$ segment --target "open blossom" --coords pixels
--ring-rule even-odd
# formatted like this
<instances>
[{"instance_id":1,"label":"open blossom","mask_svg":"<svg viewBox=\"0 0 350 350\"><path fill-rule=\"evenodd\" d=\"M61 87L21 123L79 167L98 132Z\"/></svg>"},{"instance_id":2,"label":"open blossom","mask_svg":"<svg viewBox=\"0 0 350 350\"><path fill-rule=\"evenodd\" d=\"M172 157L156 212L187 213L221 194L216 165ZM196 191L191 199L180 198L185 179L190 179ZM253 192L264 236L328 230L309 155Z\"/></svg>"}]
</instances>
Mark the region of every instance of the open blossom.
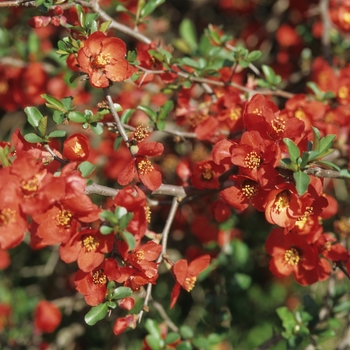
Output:
<instances>
[{"instance_id":1,"label":"open blossom","mask_svg":"<svg viewBox=\"0 0 350 350\"><path fill-rule=\"evenodd\" d=\"M97 88L105 88L110 85L110 81L115 82L120 82L125 80L133 74L134 69L125 58L126 52L126 44L121 39L113 37L109 38L103 32L97 31L90 35L85 42L83 47L78 51L77 61L82 70L89 75L91 85Z\"/></svg>"}]
</instances>

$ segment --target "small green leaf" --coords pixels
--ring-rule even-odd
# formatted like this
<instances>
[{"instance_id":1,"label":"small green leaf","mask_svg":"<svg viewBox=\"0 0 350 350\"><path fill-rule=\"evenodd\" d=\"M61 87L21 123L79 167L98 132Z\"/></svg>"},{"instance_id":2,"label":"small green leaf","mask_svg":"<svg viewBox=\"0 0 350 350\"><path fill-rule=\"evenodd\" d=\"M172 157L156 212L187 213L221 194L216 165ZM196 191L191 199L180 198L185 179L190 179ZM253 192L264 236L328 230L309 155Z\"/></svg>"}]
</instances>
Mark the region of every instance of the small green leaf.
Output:
<instances>
[{"instance_id":1,"label":"small green leaf","mask_svg":"<svg viewBox=\"0 0 350 350\"><path fill-rule=\"evenodd\" d=\"M69 120L73 121L71 122L81 123L85 123L87 121L85 115L83 113L76 111L70 111L67 116Z\"/></svg>"},{"instance_id":2,"label":"small green leaf","mask_svg":"<svg viewBox=\"0 0 350 350\"><path fill-rule=\"evenodd\" d=\"M332 135L328 135L322 138L321 138L319 146L319 151L320 153L324 153L324 152L329 150L332 147L334 139L336 138L336 135L330 134Z\"/></svg>"},{"instance_id":3,"label":"small green leaf","mask_svg":"<svg viewBox=\"0 0 350 350\"><path fill-rule=\"evenodd\" d=\"M130 212L126 214L119 219L119 228L122 230L126 228L133 217L134 214L131 212Z\"/></svg>"},{"instance_id":4,"label":"small green leaf","mask_svg":"<svg viewBox=\"0 0 350 350\"><path fill-rule=\"evenodd\" d=\"M145 323L145 327L149 334L150 334L156 338L160 338L161 336L161 332L157 322L155 320L148 318Z\"/></svg>"},{"instance_id":5,"label":"small green leaf","mask_svg":"<svg viewBox=\"0 0 350 350\"><path fill-rule=\"evenodd\" d=\"M133 250L135 248L136 244L135 238L131 233L127 231L123 231L121 234L124 240L127 244L129 248L129 250Z\"/></svg>"},{"instance_id":6,"label":"small green leaf","mask_svg":"<svg viewBox=\"0 0 350 350\"><path fill-rule=\"evenodd\" d=\"M169 100L168 100L161 106L159 111L158 114L157 122L160 121L164 121L167 117L171 110L173 110L174 106L174 105L173 101Z\"/></svg>"},{"instance_id":7,"label":"small green leaf","mask_svg":"<svg viewBox=\"0 0 350 350\"><path fill-rule=\"evenodd\" d=\"M296 188L299 195L303 195L307 190L311 180L309 175L300 170L293 173L293 177L296 183Z\"/></svg>"},{"instance_id":8,"label":"small green leaf","mask_svg":"<svg viewBox=\"0 0 350 350\"><path fill-rule=\"evenodd\" d=\"M50 104L48 105L52 106L49 108L55 108L60 111L65 110L64 105L57 99L51 96L46 94L42 94L41 97L45 99L48 103L46 105Z\"/></svg>"},{"instance_id":9,"label":"small green leaf","mask_svg":"<svg viewBox=\"0 0 350 350\"><path fill-rule=\"evenodd\" d=\"M184 342L183 342L178 345L177 344L176 350L192 350L193 348L190 342L186 341Z\"/></svg>"},{"instance_id":10,"label":"small green leaf","mask_svg":"<svg viewBox=\"0 0 350 350\"><path fill-rule=\"evenodd\" d=\"M267 81L267 82L272 83L274 82L276 76L274 70L270 67L266 65L262 65L262 70L265 77Z\"/></svg>"},{"instance_id":11,"label":"small green leaf","mask_svg":"<svg viewBox=\"0 0 350 350\"><path fill-rule=\"evenodd\" d=\"M117 206L114 212L115 217L118 219L119 219L128 213L126 208L121 206Z\"/></svg>"},{"instance_id":12,"label":"small green leaf","mask_svg":"<svg viewBox=\"0 0 350 350\"><path fill-rule=\"evenodd\" d=\"M330 169L335 170L339 172L342 170L335 164L329 161L321 160L319 161L318 161L312 164L323 166L321 167L323 167L327 169Z\"/></svg>"},{"instance_id":13,"label":"small green leaf","mask_svg":"<svg viewBox=\"0 0 350 350\"><path fill-rule=\"evenodd\" d=\"M180 333L183 339L188 339L193 337L194 335L193 330L188 326L184 325L180 327Z\"/></svg>"},{"instance_id":14,"label":"small green leaf","mask_svg":"<svg viewBox=\"0 0 350 350\"><path fill-rule=\"evenodd\" d=\"M116 137L116 138L114 142L113 147L114 150L118 150L119 146L120 148L121 143L123 140L124 139L120 136Z\"/></svg>"},{"instance_id":15,"label":"small green leaf","mask_svg":"<svg viewBox=\"0 0 350 350\"><path fill-rule=\"evenodd\" d=\"M133 293L133 291L128 287L117 287L113 292L112 299L117 300L123 299L132 295Z\"/></svg>"},{"instance_id":16,"label":"small green leaf","mask_svg":"<svg viewBox=\"0 0 350 350\"><path fill-rule=\"evenodd\" d=\"M148 116L149 116L151 120L155 122L157 118L157 116L156 112L152 110L152 109L147 106L143 105L140 105L136 108L142 111Z\"/></svg>"},{"instance_id":17,"label":"small green leaf","mask_svg":"<svg viewBox=\"0 0 350 350\"><path fill-rule=\"evenodd\" d=\"M346 178L350 178L350 170L344 169L342 169L339 174L341 176L339 177Z\"/></svg>"},{"instance_id":18,"label":"small green leaf","mask_svg":"<svg viewBox=\"0 0 350 350\"><path fill-rule=\"evenodd\" d=\"M47 129L47 127L48 117L46 116L42 118L39 123L38 130L39 134L41 137L45 137Z\"/></svg>"},{"instance_id":19,"label":"small green leaf","mask_svg":"<svg viewBox=\"0 0 350 350\"><path fill-rule=\"evenodd\" d=\"M253 50L255 51L251 51L248 55L248 59L251 61L254 61L260 58L262 54L262 52L258 50Z\"/></svg>"},{"instance_id":20,"label":"small green leaf","mask_svg":"<svg viewBox=\"0 0 350 350\"><path fill-rule=\"evenodd\" d=\"M165 0L148 0L142 8L140 12L140 16L141 18L145 17L149 15L159 6L165 2Z\"/></svg>"},{"instance_id":21,"label":"small green leaf","mask_svg":"<svg viewBox=\"0 0 350 350\"><path fill-rule=\"evenodd\" d=\"M107 235L112 233L113 232L113 228L109 226L103 225L100 228L100 233L103 235Z\"/></svg>"},{"instance_id":22,"label":"small green leaf","mask_svg":"<svg viewBox=\"0 0 350 350\"><path fill-rule=\"evenodd\" d=\"M200 349L203 350L209 350L210 346L210 345L206 338L202 337L198 337L194 339L193 340L192 342L195 347Z\"/></svg>"},{"instance_id":23,"label":"small green leaf","mask_svg":"<svg viewBox=\"0 0 350 350\"><path fill-rule=\"evenodd\" d=\"M84 319L87 324L91 326L95 324L106 316L108 309L108 307L106 303L102 303L100 304L92 307L88 313L86 314Z\"/></svg>"},{"instance_id":24,"label":"small green leaf","mask_svg":"<svg viewBox=\"0 0 350 350\"><path fill-rule=\"evenodd\" d=\"M276 311L278 315L282 322L283 327L287 331L282 334L286 339L287 339L293 335L294 329L297 323L293 314L287 307L283 306L276 309Z\"/></svg>"},{"instance_id":25,"label":"small green leaf","mask_svg":"<svg viewBox=\"0 0 350 350\"><path fill-rule=\"evenodd\" d=\"M108 307L109 308L114 309L118 306L117 305L115 302L111 301L107 301L106 303Z\"/></svg>"},{"instance_id":26,"label":"small green leaf","mask_svg":"<svg viewBox=\"0 0 350 350\"><path fill-rule=\"evenodd\" d=\"M122 114L120 118L121 122L124 124L128 123L128 122L135 110L136 109L126 109Z\"/></svg>"},{"instance_id":27,"label":"small green leaf","mask_svg":"<svg viewBox=\"0 0 350 350\"><path fill-rule=\"evenodd\" d=\"M91 123L90 126L91 129L95 134L100 135L103 133L103 127L102 123Z\"/></svg>"},{"instance_id":28,"label":"small green leaf","mask_svg":"<svg viewBox=\"0 0 350 350\"><path fill-rule=\"evenodd\" d=\"M24 137L27 142L34 143L40 143L45 141L45 140L36 134L34 133L29 133L25 135L24 136Z\"/></svg>"},{"instance_id":29,"label":"small green leaf","mask_svg":"<svg viewBox=\"0 0 350 350\"><path fill-rule=\"evenodd\" d=\"M26 107L24 110L27 116L27 119L30 125L32 125L35 129L38 128L40 121L43 117L43 116L39 110L35 107Z\"/></svg>"},{"instance_id":30,"label":"small green leaf","mask_svg":"<svg viewBox=\"0 0 350 350\"><path fill-rule=\"evenodd\" d=\"M193 53L197 48L198 47L197 42L197 36L195 26L193 22L190 19L186 18L180 23L179 30L181 38L185 41Z\"/></svg>"},{"instance_id":31,"label":"small green leaf","mask_svg":"<svg viewBox=\"0 0 350 350\"><path fill-rule=\"evenodd\" d=\"M64 114L61 114L63 113L57 110L55 110L53 114L53 119L56 124L61 124L65 119L65 118Z\"/></svg>"},{"instance_id":32,"label":"small green leaf","mask_svg":"<svg viewBox=\"0 0 350 350\"><path fill-rule=\"evenodd\" d=\"M319 151L319 145L321 137L320 133L318 129L312 126L313 138L312 150Z\"/></svg>"},{"instance_id":33,"label":"small green leaf","mask_svg":"<svg viewBox=\"0 0 350 350\"><path fill-rule=\"evenodd\" d=\"M179 334L174 332L169 332L171 333L168 333L165 339L165 343L166 345L169 344L173 343L179 340L180 339L180 335Z\"/></svg>"},{"instance_id":34,"label":"small green leaf","mask_svg":"<svg viewBox=\"0 0 350 350\"><path fill-rule=\"evenodd\" d=\"M66 135L66 131L64 130L54 130L56 131L52 131L48 136L50 138L54 138L65 137Z\"/></svg>"},{"instance_id":35,"label":"small green leaf","mask_svg":"<svg viewBox=\"0 0 350 350\"><path fill-rule=\"evenodd\" d=\"M291 139L285 138L283 140L286 145L288 149L289 155L292 163L297 163L297 159L300 157L300 151L298 147Z\"/></svg>"},{"instance_id":36,"label":"small green leaf","mask_svg":"<svg viewBox=\"0 0 350 350\"><path fill-rule=\"evenodd\" d=\"M153 350L160 350L162 347L162 342L161 338L158 338L152 335L147 335L146 337L146 341L149 347Z\"/></svg>"},{"instance_id":37,"label":"small green leaf","mask_svg":"<svg viewBox=\"0 0 350 350\"><path fill-rule=\"evenodd\" d=\"M113 20L111 20L101 23L99 30L102 32L106 32L106 31L110 25L112 21Z\"/></svg>"},{"instance_id":38,"label":"small green leaf","mask_svg":"<svg viewBox=\"0 0 350 350\"><path fill-rule=\"evenodd\" d=\"M242 273L237 273L237 271L234 275L234 277L238 285L242 290L246 290L250 287L252 280L250 276Z\"/></svg>"},{"instance_id":39,"label":"small green leaf","mask_svg":"<svg viewBox=\"0 0 350 350\"><path fill-rule=\"evenodd\" d=\"M85 161L80 164L79 164L78 168L81 173L83 177L87 177L88 176L95 170L96 166L88 161Z\"/></svg>"}]
</instances>

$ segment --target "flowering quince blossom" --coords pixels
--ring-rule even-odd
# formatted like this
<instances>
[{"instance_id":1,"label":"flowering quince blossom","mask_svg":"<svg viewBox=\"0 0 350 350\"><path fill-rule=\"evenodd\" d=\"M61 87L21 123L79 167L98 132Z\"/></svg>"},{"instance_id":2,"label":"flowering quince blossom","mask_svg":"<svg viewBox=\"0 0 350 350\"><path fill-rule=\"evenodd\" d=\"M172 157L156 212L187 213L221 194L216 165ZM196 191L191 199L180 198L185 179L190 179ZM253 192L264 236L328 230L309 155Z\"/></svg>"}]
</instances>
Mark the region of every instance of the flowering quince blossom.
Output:
<instances>
[{"instance_id":1,"label":"flowering quince blossom","mask_svg":"<svg viewBox=\"0 0 350 350\"><path fill-rule=\"evenodd\" d=\"M85 272L90 272L103 262L105 256L104 254L112 251L114 242L114 235L102 235L98 230L92 229L82 229L76 231L76 233L71 235L68 241L61 243L59 250L61 259L67 263L77 261L78 267Z\"/></svg>"},{"instance_id":2,"label":"flowering quince blossom","mask_svg":"<svg viewBox=\"0 0 350 350\"><path fill-rule=\"evenodd\" d=\"M188 264L187 260L183 259L179 260L172 266L172 270L175 276L176 282L171 294L171 298L170 309L174 307L178 299L181 287L187 291L190 292L194 287L198 277L198 275L208 267L210 263L210 256L207 254L199 257L193 260Z\"/></svg>"},{"instance_id":3,"label":"flowering quince blossom","mask_svg":"<svg viewBox=\"0 0 350 350\"><path fill-rule=\"evenodd\" d=\"M130 160L122 171L118 174L117 180L120 185L127 185L137 176L146 187L153 191L160 187L162 180L162 176L160 171L156 170L152 164L148 157L160 156L164 152L164 147L161 143L157 142L140 142L137 147L137 150L133 158L130 155Z\"/></svg>"},{"instance_id":4,"label":"flowering quince blossom","mask_svg":"<svg viewBox=\"0 0 350 350\"><path fill-rule=\"evenodd\" d=\"M83 134L79 133L75 133L70 136L64 141L63 148L63 156L71 161L75 161L80 162L84 161L88 158L90 150L90 146L88 138Z\"/></svg>"},{"instance_id":5,"label":"flowering quince blossom","mask_svg":"<svg viewBox=\"0 0 350 350\"><path fill-rule=\"evenodd\" d=\"M45 300L41 300L37 305L34 314L34 318L35 328L39 331L47 333L53 332L59 325L61 321L62 317L60 310L57 306Z\"/></svg>"},{"instance_id":6,"label":"flowering quince blossom","mask_svg":"<svg viewBox=\"0 0 350 350\"><path fill-rule=\"evenodd\" d=\"M128 62L125 58L126 52L126 44L121 39L113 37L107 37L103 32L97 31L90 35L84 43L82 48L80 48L78 52L77 59L80 69L89 75L91 85L97 88L105 88L109 86L111 82L120 82L125 80L133 74L135 70Z\"/></svg>"},{"instance_id":7,"label":"flowering quince blossom","mask_svg":"<svg viewBox=\"0 0 350 350\"><path fill-rule=\"evenodd\" d=\"M272 256L269 267L272 273L278 277L284 277L293 274L296 281L302 285L308 285L314 283L319 279L315 269L317 267L319 258L317 250L307 243L303 236L293 233L285 234L283 228L275 228L270 233L265 244L265 248L267 253Z\"/></svg>"}]
</instances>

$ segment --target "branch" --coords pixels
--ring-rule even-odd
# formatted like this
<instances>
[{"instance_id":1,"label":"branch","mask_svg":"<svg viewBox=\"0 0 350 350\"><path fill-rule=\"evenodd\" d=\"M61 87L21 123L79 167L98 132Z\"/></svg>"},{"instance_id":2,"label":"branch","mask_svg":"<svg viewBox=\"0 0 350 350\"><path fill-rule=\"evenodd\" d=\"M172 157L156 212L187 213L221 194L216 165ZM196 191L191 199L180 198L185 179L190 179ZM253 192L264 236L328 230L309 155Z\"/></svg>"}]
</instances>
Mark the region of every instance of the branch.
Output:
<instances>
[{"instance_id":1,"label":"branch","mask_svg":"<svg viewBox=\"0 0 350 350\"><path fill-rule=\"evenodd\" d=\"M172 224L175 217L175 215L179 205L179 201L178 198L174 197L173 199L171 208L164 227L163 229L162 236L162 251L158 258L156 262L159 266L163 259L163 255L166 254L168 236L170 231L170 228ZM143 312L148 310L148 303L151 297L152 285L152 283L149 283L147 287L146 295L144 300L143 307L139 314L139 322L141 322Z\"/></svg>"}]
</instances>

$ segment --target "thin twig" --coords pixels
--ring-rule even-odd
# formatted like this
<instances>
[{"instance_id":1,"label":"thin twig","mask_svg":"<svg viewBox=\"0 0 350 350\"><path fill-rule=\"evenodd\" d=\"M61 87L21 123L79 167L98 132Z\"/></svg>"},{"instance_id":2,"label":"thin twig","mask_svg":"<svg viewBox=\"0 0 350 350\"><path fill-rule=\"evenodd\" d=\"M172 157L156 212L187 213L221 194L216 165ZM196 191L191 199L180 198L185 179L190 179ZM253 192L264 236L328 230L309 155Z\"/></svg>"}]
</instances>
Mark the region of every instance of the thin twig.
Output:
<instances>
[{"instance_id":1,"label":"thin twig","mask_svg":"<svg viewBox=\"0 0 350 350\"><path fill-rule=\"evenodd\" d=\"M174 197L172 203L169 214L166 221L162 234L162 251L157 260L157 264L161 263L163 259L163 255L166 254L168 237L170 230L170 228L172 224L179 205L179 201L178 198ZM148 309L148 303L151 297L152 285L150 282L147 287L146 295L144 300L143 307L139 314L139 322L141 322L142 316L144 311Z\"/></svg>"},{"instance_id":2,"label":"thin twig","mask_svg":"<svg viewBox=\"0 0 350 350\"><path fill-rule=\"evenodd\" d=\"M120 119L115 109L114 104L112 98L110 94L110 90L109 88L105 88L104 91L107 102L109 106L110 111L114 118L119 133L123 139L126 144L129 145L129 139L127 135L124 127L120 120Z\"/></svg>"}]
</instances>

